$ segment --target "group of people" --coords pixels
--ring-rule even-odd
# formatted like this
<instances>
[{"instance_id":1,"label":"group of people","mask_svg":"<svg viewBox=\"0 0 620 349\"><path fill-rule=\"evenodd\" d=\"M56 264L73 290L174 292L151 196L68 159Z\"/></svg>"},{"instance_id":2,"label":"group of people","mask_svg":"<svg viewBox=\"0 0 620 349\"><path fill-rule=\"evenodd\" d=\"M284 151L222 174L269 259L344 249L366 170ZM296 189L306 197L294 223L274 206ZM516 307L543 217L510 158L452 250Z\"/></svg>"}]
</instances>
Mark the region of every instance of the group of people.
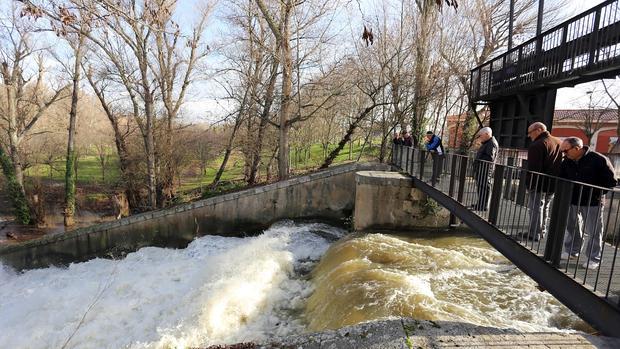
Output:
<instances>
[{"instance_id":1,"label":"group of people","mask_svg":"<svg viewBox=\"0 0 620 349\"><path fill-rule=\"evenodd\" d=\"M570 207L567 217L567 225L561 258L566 259L579 256L581 252L585 233L590 236L585 251L586 257L583 262L583 267L594 269L599 267L601 259L604 227L604 195L610 189L616 186L615 169L608 158L583 144L583 140L577 137L568 137L562 141L551 135L543 123L535 122L528 129L528 136L532 141L528 151L528 177L530 220L530 230L526 233L528 239L538 241L546 236L548 224L550 207L558 186L556 177L574 182L571 197Z\"/></svg>"},{"instance_id":2,"label":"group of people","mask_svg":"<svg viewBox=\"0 0 620 349\"><path fill-rule=\"evenodd\" d=\"M526 185L528 190L528 206L530 214L529 230L520 234L520 238L536 241L544 238L547 233L550 208L560 181L564 180L574 182L573 187L566 231L564 235L562 259L578 257L581 252L585 234L590 237L584 252L587 256L582 265L585 268L597 269L600 264L603 240L604 206L604 194L617 184L614 168L608 158L585 145L579 137L569 137L561 140L551 135L544 123L534 122L528 127L527 134L532 142L528 148ZM484 211L488 210L492 178L499 147L490 127L483 127L476 133L476 139L480 144L475 156L473 171L477 189L477 200L470 208L477 211ZM433 186L439 181L445 153L440 137L429 131L426 135L426 147L433 159L433 168L431 182ZM394 143L411 146L415 143L406 131L402 136L394 136ZM411 143L407 144L404 139L409 139Z\"/></svg>"},{"instance_id":3,"label":"group of people","mask_svg":"<svg viewBox=\"0 0 620 349\"><path fill-rule=\"evenodd\" d=\"M425 148L431 155L433 161L432 176L431 174L430 184L434 186L439 183L445 155L444 149L441 138L433 133L432 131L427 131L426 135ZM412 146L418 142L410 135L408 131L402 131L404 132L394 134L393 143L398 145Z\"/></svg>"}]
</instances>

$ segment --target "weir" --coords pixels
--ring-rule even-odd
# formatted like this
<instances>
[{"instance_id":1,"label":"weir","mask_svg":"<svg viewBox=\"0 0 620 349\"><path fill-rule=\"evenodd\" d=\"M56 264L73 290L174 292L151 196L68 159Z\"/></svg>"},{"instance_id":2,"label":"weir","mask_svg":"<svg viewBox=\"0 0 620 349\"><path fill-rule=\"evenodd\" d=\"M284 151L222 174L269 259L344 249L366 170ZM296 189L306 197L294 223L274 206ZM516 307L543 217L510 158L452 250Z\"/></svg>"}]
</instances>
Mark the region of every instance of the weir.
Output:
<instances>
[{"instance_id":1,"label":"weir","mask_svg":"<svg viewBox=\"0 0 620 349\"><path fill-rule=\"evenodd\" d=\"M0 259L4 264L19 270L45 267L89 260L96 257L119 256L146 246L182 248L198 236L208 235L241 236L254 233L267 228L274 222L284 219L306 219L319 218L324 221L341 221L351 216L354 209L355 191L355 172L366 170L388 170L390 166L383 164L368 164L353 163L333 167L329 169L279 182L193 202L166 209L139 214L115 221L62 233L47 236L28 242L0 247Z\"/></svg>"}]
</instances>

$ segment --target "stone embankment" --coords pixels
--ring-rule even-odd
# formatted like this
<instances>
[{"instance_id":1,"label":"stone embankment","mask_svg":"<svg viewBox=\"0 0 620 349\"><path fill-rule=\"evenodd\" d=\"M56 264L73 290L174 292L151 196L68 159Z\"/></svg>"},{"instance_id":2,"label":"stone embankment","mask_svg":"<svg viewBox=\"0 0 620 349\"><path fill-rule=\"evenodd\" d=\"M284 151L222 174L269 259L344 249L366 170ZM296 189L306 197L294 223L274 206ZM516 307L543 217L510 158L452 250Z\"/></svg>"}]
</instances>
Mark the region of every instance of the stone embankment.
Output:
<instances>
[{"instance_id":1,"label":"stone embankment","mask_svg":"<svg viewBox=\"0 0 620 349\"><path fill-rule=\"evenodd\" d=\"M558 332L540 333L522 333L515 330L476 326L471 324L453 322L416 320L408 318L370 322L335 330L290 337L261 343L242 343L226 346L213 346L208 349L227 349L240 348L255 349L262 348L269 349L273 348L334 349L401 349L424 348L556 348L620 348L620 339L596 336L578 333L562 333Z\"/></svg>"}]
</instances>

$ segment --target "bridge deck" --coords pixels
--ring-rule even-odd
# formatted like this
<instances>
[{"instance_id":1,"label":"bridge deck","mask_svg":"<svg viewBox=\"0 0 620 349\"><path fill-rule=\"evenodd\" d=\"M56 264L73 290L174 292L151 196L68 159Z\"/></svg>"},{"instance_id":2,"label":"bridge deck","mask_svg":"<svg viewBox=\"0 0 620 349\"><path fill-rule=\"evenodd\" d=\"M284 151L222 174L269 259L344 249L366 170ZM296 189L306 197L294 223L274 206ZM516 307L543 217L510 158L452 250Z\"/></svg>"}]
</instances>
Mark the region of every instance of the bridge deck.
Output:
<instances>
[{"instance_id":1,"label":"bridge deck","mask_svg":"<svg viewBox=\"0 0 620 349\"><path fill-rule=\"evenodd\" d=\"M620 256L616 254L616 248L607 241L603 250L602 261L598 270L587 270L580 266L585 260L583 256L566 260L562 260L559 269L569 276L603 297L607 296L610 302L618 304L620 297L620 277L615 276L620 272L615 268L620 268ZM498 220L495 225L501 230L541 258L543 258L547 237L538 241L520 239L518 234L528 231L530 218L528 207L519 204L514 200L510 200L503 197L500 205ZM465 204L473 204L477 198L476 184L472 177L465 182L464 200ZM449 192L449 174L442 174L440 182L434 187L445 193ZM488 211L473 211L483 219L488 219ZM425 169L425 179L430 179L431 171Z\"/></svg>"},{"instance_id":2,"label":"bridge deck","mask_svg":"<svg viewBox=\"0 0 620 349\"><path fill-rule=\"evenodd\" d=\"M495 165L485 162L475 162L476 167L486 166L492 176L489 192L489 211L473 211L466 208L477 202L478 192L475 179L474 162L471 156L450 153L446 154L442 164L442 173L439 183L433 187L430 182L433 165L432 157L426 151L402 146L394 146L392 164L414 177L414 185L452 212L454 224L458 218L487 240L491 245L553 295L594 327L608 335L620 337L620 282L620 259L618 255L620 240L618 229L620 225L620 191L614 190L606 194L603 226L605 243L599 268L583 267L587 237L585 239L581 257L567 260L559 260L573 189L582 194L584 190L603 190L585 184L573 183L560 179L555 180L555 197L552 203L547 237L539 241L522 240L520 235L527 232L530 224L526 178L541 178L541 174L531 173L519 167L507 165L515 162L515 158L501 157Z\"/></svg>"}]
</instances>

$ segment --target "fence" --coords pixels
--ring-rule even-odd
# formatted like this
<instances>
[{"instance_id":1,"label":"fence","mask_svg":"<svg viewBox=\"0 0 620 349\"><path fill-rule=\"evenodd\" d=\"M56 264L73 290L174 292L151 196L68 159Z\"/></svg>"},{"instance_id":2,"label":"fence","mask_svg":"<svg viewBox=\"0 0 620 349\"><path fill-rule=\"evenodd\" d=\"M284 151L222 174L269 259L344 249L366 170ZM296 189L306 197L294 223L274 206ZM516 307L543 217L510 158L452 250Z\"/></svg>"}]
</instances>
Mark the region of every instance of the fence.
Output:
<instances>
[{"instance_id":1,"label":"fence","mask_svg":"<svg viewBox=\"0 0 620 349\"><path fill-rule=\"evenodd\" d=\"M392 164L403 171L430 184L492 224L503 233L518 241L529 250L607 301L616 308L620 308L620 283L616 266L620 239L617 233L620 226L620 191L612 189L563 179L525 170L521 166L523 153L516 151L501 150L496 163L476 160L473 154L461 154L450 151L441 157L426 151L400 145L393 145ZM585 237L580 231L588 235L587 244L579 237ZM454 216L450 223L457 223ZM538 226L545 226L541 231Z\"/></svg>"}]
</instances>

